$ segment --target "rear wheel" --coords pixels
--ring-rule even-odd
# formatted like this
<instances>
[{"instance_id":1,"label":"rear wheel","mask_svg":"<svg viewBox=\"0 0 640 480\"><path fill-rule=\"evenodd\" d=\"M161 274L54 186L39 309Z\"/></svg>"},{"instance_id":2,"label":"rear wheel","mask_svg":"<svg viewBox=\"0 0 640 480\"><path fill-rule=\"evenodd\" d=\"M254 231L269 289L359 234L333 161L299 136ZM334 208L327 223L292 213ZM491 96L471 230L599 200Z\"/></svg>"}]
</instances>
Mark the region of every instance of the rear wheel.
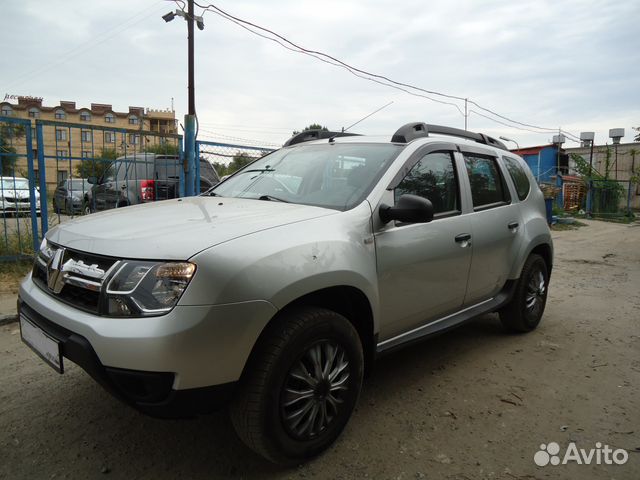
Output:
<instances>
[{"instance_id":1,"label":"rear wheel","mask_svg":"<svg viewBox=\"0 0 640 480\"><path fill-rule=\"evenodd\" d=\"M273 322L263 334L245 369L236 397L231 405L231 419L238 435L250 448L271 461L282 464L294 464L319 454L333 443L347 423L356 404L362 383L363 371L363 354L359 336L349 321L341 315L325 309L307 307L289 311Z\"/></svg>"},{"instance_id":2,"label":"rear wheel","mask_svg":"<svg viewBox=\"0 0 640 480\"><path fill-rule=\"evenodd\" d=\"M529 332L537 327L543 315L547 298L549 277L546 263L542 257L536 254L531 254L525 263L513 297L510 303L500 311L500 320L508 330L516 332Z\"/></svg>"}]
</instances>

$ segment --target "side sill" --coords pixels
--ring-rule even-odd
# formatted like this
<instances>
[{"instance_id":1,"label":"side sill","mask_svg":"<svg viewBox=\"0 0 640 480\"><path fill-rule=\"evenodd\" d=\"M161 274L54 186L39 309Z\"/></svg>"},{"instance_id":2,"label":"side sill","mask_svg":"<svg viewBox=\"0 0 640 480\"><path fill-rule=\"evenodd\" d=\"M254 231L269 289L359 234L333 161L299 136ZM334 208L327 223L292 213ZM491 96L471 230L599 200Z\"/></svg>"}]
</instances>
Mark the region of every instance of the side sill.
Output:
<instances>
[{"instance_id":1,"label":"side sill","mask_svg":"<svg viewBox=\"0 0 640 480\"><path fill-rule=\"evenodd\" d=\"M493 312L500 309L510 301L515 291L517 280L508 280L505 284L500 292L494 297L456 313L435 320L413 330L404 333L380 343L376 346L376 354L379 355L385 354L414 343L447 331L463 324L479 316Z\"/></svg>"}]
</instances>

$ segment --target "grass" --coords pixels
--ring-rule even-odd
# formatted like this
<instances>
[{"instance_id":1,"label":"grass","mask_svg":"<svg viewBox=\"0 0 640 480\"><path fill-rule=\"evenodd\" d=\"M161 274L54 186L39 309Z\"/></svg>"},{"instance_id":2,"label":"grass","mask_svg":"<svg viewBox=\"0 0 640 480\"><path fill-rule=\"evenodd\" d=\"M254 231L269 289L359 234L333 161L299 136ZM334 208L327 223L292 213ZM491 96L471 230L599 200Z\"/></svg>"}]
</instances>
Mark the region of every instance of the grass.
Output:
<instances>
[{"instance_id":1,"label":"grass","mask_svg":"<svg viewBox=\"0 0 640 480\"><path fill-rule=\"evenodd\" d=\"M7 218L2 219L4 223L9 220L11 227L5 229L5 225L0 224L0 257L4 256L33 257L34 253L33 240L33 235L31 227L31 221L29 217L21 217L16 219L16 222L19 223L19 236L17 229L13 230L13 219Z\"/></svg>"},{"instance_id":2,"label":"grass","mask_svg":"<svg viewBox=\"0 0 640 480\"><path fill-rule=\"evenodd\" d=\"M31 269L33 265L33 261L19 260L21 261L7 262L0 262L0 294L17 294L19 285L20 282Z\"/></svg>"}]
</instances>

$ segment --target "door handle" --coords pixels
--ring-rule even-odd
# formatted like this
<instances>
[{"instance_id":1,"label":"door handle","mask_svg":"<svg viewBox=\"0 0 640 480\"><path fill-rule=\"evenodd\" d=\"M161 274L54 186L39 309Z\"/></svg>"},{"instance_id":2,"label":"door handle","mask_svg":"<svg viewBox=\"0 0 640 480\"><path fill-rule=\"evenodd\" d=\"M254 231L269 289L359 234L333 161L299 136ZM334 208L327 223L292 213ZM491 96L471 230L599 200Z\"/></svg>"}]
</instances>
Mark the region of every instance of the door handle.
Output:
<instances>
[{"instance_id":1,"label":"door handle","mask_svg":"<svg viewBox=\"0 0 640 480\"><path fill-rule=\"evenodd\" d=\"M514 221L515 222L511 222L508 224L508 228L511 230L513 230L519 227L519 223Z\"/></svg>"},{"instance_id":2,"label":"door handle","mask_svg":"<svg viewBox=\"0 0 640 480\"><path fill-rule=\"evenodd\" d=\"M462 242L466 242L470 240L471 238L471 234L465 233L461 234L460 234L455 237L455 241L459 243Z\"/></svg>"}]
</instances>

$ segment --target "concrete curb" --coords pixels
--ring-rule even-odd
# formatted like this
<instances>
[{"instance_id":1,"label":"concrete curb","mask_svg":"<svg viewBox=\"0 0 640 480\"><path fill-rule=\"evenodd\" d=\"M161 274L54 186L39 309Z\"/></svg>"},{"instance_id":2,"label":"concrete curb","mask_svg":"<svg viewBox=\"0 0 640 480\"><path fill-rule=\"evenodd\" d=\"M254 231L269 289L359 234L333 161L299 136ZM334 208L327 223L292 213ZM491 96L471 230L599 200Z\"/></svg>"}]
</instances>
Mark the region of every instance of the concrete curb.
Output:
<instances>
[{"instance_id":1,"label":"concrete curb","mask_svg":"<svg viewBox=\"0 0 640 480\"><path fill-rule=\"evenodd\" d=\"M18 321L18 315L16 314L0 314L0 326L7 325Z\"/></svg>"}]
</instances>

